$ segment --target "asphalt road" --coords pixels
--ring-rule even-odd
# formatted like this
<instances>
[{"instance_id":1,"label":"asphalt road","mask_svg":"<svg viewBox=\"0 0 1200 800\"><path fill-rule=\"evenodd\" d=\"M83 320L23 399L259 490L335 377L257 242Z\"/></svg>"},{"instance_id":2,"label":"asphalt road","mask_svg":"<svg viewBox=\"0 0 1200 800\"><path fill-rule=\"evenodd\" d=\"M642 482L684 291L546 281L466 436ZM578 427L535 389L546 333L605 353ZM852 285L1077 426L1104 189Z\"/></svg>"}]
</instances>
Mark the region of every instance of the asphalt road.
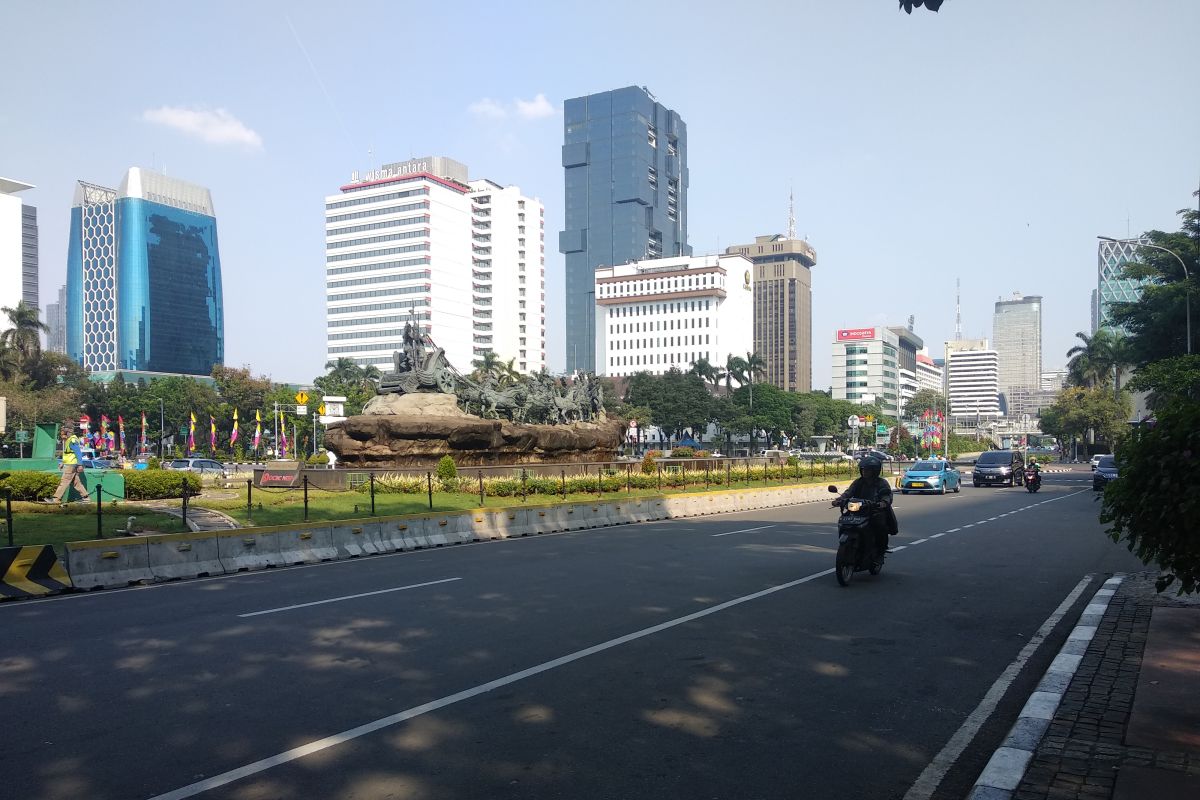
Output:
<instances>
[{"instance_id":1,"label":"asphalt road","mask_svg":"<svg viewBox=\"0 0 1200 800\"><path fill-rule=\"evenodd\" d=\"M839 588L832 574L836 512L821 504L537 537L0 606L0 761L6 798L362 798L902 798L1047 618L1088 574L1092 583L1030 660L964 753L950 765L933 799L962 798L1014 718L1096 585L1111 573L1139 569L1138 561L1102 535L1087 468L1046 478L1042 492L965 487L960 495L896 497L902 531L881 577L859 574L849 588Z\"/></svg>"}]
</instances>

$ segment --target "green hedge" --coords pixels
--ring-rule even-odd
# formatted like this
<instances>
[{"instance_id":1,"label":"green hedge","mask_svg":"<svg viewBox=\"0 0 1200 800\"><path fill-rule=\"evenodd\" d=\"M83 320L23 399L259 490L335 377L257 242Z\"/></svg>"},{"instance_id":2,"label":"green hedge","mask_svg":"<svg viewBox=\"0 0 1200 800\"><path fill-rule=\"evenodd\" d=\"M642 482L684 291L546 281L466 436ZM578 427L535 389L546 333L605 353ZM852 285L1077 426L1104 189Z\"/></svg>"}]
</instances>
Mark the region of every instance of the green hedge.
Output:
<instances>
[{"instance_id":1,"label":"green hedge","mask_svg":"<svg viewBox=\"0 0 1200 800\"><path fill-rule=\"evenodd\" d=\"M200 476L182 471L160 470L124 471L126 500L146 500L182 497L182 483L187 482L189 495L199 494L201 487Z\"/></svg>"},{"instance_id":2,"label":"green hedge","mask_svg":"<svg viewBox=\"0 0 1200 800\"><path fill-rule=\"evenodd\" d=\"M660 488L720 487L726 484L725 465L717 464L706 473L703 469L681 470L666 469L661 473L641 474L635 464L628 475L623 471L609 471L601 480L595 474L566 477L565 489L568 494L596 493L602 479L604 493L615 493L627 489L655 489ZM495 497L515 497L525 495L562 495L564 486L562 477L528 475L524 482L519 477L483 478L484 495ZM374 485L376 494L423 494L429 489L425 476L408 476L392 473L376 475ZM457 477L439 480L435 487L443 491L477 495L479 491L478 477ZM818 478L823 475L821 465L793 464L783 468L783 483ZM749 468L749 480L781 482L780 466L772 465L769 469L761 466ZM731 468L730 485L735 486L746 483L747 473L745 466ZM825 472L831 479L852 474L850 467L829 465ZM356 490L367 494L371 487L365 481Z\"/></svg>"},{"instance_id":3,"label":"green hedge","mask_svg":"<svg viewBox=\"0 0 1200 800\"><path fill-rule=\"evenodd\" d=\"M7 490L12 492L12 499L20 501L36 501L52 497L60 481L61 476L55 473L26 471L12 472L6 477L0 480L0 490Z\"/></svg>"}]
</instances>

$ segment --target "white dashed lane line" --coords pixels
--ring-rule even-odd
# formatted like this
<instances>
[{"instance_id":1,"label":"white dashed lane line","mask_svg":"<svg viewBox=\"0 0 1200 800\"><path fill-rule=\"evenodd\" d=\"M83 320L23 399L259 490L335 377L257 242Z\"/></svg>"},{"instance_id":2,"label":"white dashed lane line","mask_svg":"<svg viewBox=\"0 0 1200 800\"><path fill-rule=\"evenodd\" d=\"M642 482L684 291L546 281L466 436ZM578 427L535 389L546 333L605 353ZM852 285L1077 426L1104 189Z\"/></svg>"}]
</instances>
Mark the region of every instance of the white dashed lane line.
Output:
<instances>
[{"instance_id":1,"label":"white dashed lane line","mask_svg":"<svg viewBox=\"0 0 1200 800\"><path fill-rule=\"evenodd\" d=\"M941 533L933 534L928 538L933 539L938 538L944 536L948 532L943 532Z\"/></svg>"},{"instance_id":2,"label":"white dashed lane line","mask_svg":"<svg viewBox=\"0 0 1200 800\"><path fill-rule=\"evenodd\" d=\"M960 530L962 529L957 527L955 528L950 529L945 533L952 533Z\"/></svg>"},{"instance_id":3,"label":"white dashed lane line","mask_svg":"<svg viewBox=\"0 0 1200 800\"><path fill-rule=\"evenodd\" d=\"M928 540L924 538L910 542L910 546L914 546L922 543Z\"/></svg>"}]
</instances>

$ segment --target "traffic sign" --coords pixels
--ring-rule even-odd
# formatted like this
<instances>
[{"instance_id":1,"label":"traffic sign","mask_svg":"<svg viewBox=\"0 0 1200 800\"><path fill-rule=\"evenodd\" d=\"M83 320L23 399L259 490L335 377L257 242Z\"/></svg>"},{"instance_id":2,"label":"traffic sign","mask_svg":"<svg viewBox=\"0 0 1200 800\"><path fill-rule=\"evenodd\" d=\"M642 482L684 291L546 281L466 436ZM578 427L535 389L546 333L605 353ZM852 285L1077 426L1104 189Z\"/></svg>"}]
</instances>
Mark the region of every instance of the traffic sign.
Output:
<instances>
[{"instance_id":1,"label":"traffic sign","mask_svg":"<svg viewBox=\"0 0 1200 800\"><path fill-rule=\"evenodd\" d=\"M847 420L847 426L851 428L856 428L861 427L862 421L859 417L855 415L850 415Z\"/></svg>"},{"instance_id":2,"label":"traffic sign","mask_svg":"<svg viewBox=\"0 0 1200 800\"><path fill-rule=\"evenodd\" d=\"M323 403L318 406L318 414L322 416L326 415L326 407Z\"/></svg>"},{"instance_id":3,"label":"traffic sign","mask_svg":"<svg viewBox=\"0 0 1200 800\"><path fill-rule=\"evenodd\" d=\"M888 433L888 429L886 425L882 424L876 425L876 434L884 434Z\"/></svg>"},{"instance_id":4,"label":"traffic sign","mask_svg":"<svg viewBox=\"0 0 1200 800\"><path fill-rule=\"evenodd\" d=\"M307 415L307 405L297 405L295 412L298 415L303 416Z\"/></svg>"},{"instance_id":5,"label":"traffic sign","mask_svg":"<svg viewBox=\"0 0 1200 800\"><path fill-rule=\"evenodd\" d=\"M307 404L309 397L305 391L302 390L297 392L295 396L295 400L298 405L303 405Z\"/></svg>"}]
</instances>

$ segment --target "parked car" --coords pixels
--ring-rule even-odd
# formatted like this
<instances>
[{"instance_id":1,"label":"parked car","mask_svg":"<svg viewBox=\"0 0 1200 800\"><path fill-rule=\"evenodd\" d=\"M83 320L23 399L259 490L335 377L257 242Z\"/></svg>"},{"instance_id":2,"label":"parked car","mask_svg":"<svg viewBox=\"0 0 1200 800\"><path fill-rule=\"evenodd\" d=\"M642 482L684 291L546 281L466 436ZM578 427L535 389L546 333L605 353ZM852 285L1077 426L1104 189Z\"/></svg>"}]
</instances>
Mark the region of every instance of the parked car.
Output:
<instances>
[{"instance_id":1,"label":"parked car","mask_svg":"<svg viewBox=\"0 0 1200 800\"><path fill-rule=\"evenodd\" d=\"M1024 484L1024 463L1020 452L1012 450L993 450L981 453L973 466L973 485L977 487L995 484L1012 486Z\"/></svg>"},{"instance_id":2,"label":"parked car","mask_svg":"<svg viewBox=\"0 0 1200 800\"><path fill-rule=\"evenodd\" d=\"M1118 467L1114 455L1102 455L1094 467L1093 482L1093 491L1103 491L1108 484L1118 478Z\"/></svg>"},{"instance_id":3,"label":"parked car","mask_svg":"<svg viewBox=\"0 0 1200 800\"><path fill-rule=\"evenodd\" d=\"M227 477L227 470L221 462L212 459L198 458L188 458L186 459L174 459L167 465L167 469L189 471L203 475L217 475L221 477Z\"/></svg>"},{"instance_id":4,"label":"parked car","mask_svg":"<svg viewBox=\"0 0 1200 800\"><path fill-rule=\"evenodd\" d=\"M1104 455L1105 454L1095 454L1090 460L1090 465L1092 470L1095 471Z\"/></svg>"},{"instance_id":5,"label":"parked car","mask_svg":"<svg viewBox=\"0 0 1200 800\"><path fill-rule=\"evenodd\" d=\"M915 463L905 471L901 481L901 494L913 492L935 492L943 495L948 491L961 492L961 474L948 461L924 460Z\"/></svg>"},{"instance_id":6,"label":"parked car","mask_svg":"<svg viewBox=\"0 0 1200 800\"><path fill-rule=\"evenodd\" d=\"M872 456L884 462L894 460L893 456L880 450L874 449L863 449L855 452L855 456L856 460L860 460L865 457Z\"/></svg>"},{"instance_id":7,"label":"parked car","mask_svg":"<svg viewBox=\"0 0 1200 800\"><path fill-rule=\"evenodd\" d=\"M85 457L79 462L83 467L89 469L113 469L115 464L107 459L97 458L89 458Z\"/></svg>"}]
</instances>

